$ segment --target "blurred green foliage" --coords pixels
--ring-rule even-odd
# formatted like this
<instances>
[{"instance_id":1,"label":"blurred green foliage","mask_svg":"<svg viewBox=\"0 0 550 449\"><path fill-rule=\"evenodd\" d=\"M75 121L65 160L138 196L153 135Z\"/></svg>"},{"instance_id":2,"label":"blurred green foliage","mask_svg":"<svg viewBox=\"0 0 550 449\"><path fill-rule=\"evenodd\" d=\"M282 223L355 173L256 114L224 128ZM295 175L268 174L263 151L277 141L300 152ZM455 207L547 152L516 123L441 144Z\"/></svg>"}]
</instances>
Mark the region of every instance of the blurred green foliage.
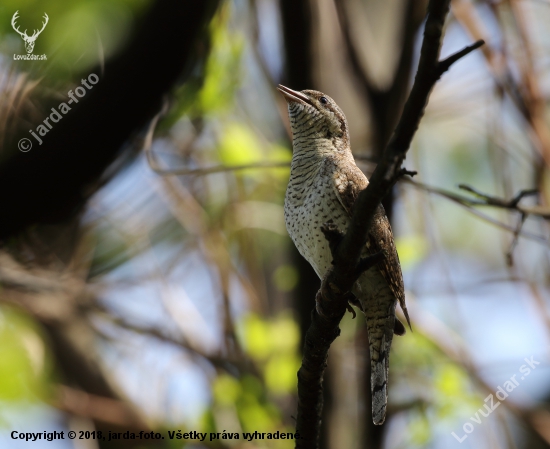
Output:
<instances>
[{"instance_id":1,"label":"blurred green foliage","mask_svg":"<svg viewBox=\"0 0 550 449\"><path fill-rule=\"evenodd\" d=\"M299 331L297 324L290 314L284 313L268 320L263 319L256 315L250 314L243 320L240 334L247 352L258 364L263 370L264 379L269 391L275 394L285 394L294 392L296 388L296 374L300 364L298 346L300 338Z\"/></svg>"},{"instance_id":2,"label":"blurred green foliage","mask_svg":"<svg viewBox=\"0 0 550 449\"><path fill-rule=\"evenodd\" d=\"M211 42L212 48L206 64L204 83L193 106L198 111L204 113L213 113L226 112L233 104L234 93L243 78L243 72L241 64L241 59L243 51L244 37L240 32L231 29L226 25L230 14L229 3L225 3L211 25Z\"/></svg>"},{"instance_id":3,"label":"blurred green foliage","mask_svg":"<svg viewBox=\"0 0 550 449\"><path fill-rule=\"evenodd\" d=\"M184 423L182 432L193 430L210 433L223 432L239 433L239 440L215 440L209 444L218 447L230 447L236 444L243 444L243 432L295 432L292 422L288 422L281 412L280 401L289 400L289 395L296 391L296 375L300 362L298 354L299 330L296 323L289 313L284 312L275 317L264 319L254 314L249 314L238 323L237 332L246 353L251 358L259 372L260 378L250 372L235 376L223 371L217 371L211 382L212 401L195 428L187 428ZM254 439L254 447L265 447L275 449L289 449L294 447L294 440L272 439Z\"/></svg>"},{"instance_id":4,"label":"blurred green foliage","mask_svg":"<svg viewBox=\"0 0 550 449\"><path fill-rule=\"evenodd\" d=\"M222 139L218 148L220 161L225 165L230 166L249 164L262 160L262 154L260 150L260 144L256 136L250 128L241 123L228 123L225 127L222 133Z\"/></svg>"},{"instance_id":5,"label":"blurred green foliage","mask_svg":"<svg viewBox=\"0 0 550 449\"><path fill-rule=\"evenodd\" d=\"M210 51L205 61L200 59L197 67L193 68L189 80L177 88L174 94L174 103L170 111L160 124L160 129L167 129L183 116L188 116L192 118L205 116L216 117L221 114L231 112L236 92L240 85L243 77L243 72L241 63L244 45L244 38L241 33L230 28L229 23L231 16L231 7L230 3L224 3L209 26L209 40L203 43L202 52Z\"/></svg>"},{"instance_id":6,"label":"blurred green foliage","mask_svg":"<svg viewBox=\"0 0 550 449\"><path fill-rule=\"evenodd\" d=\"M246 374L238 378L222 372L218 373L212 383L212 405L203 417L202 426L203 431L214 432L230 429L235 433L238 427L241 432L294 432L293 428L284 423L276 399L294 393L296 386L296 375L300 362L298 355L299 329L289 314L284 313L270 319L263 319L256 315L250 314L242 320L238 328L239 334L246 352L254 361L261 373L262 380L251 374ZM255 440L255 444L264 447L284 449L294 447L293 440Z\"/></svg>"},{"instance_id":7,"label":"blurred green foliage","mask_svg":"<svg viewBox=\"0 0 550 449\"><path fill-rule=\"evenodd\" d=\"M46 399L49 393L48 389L52 373L52 367L46 344L44 342L37 326L26 314L8 306L0 306L0 313L0 364L0 401L33 402Z\"/></svg>"}]
</instances>

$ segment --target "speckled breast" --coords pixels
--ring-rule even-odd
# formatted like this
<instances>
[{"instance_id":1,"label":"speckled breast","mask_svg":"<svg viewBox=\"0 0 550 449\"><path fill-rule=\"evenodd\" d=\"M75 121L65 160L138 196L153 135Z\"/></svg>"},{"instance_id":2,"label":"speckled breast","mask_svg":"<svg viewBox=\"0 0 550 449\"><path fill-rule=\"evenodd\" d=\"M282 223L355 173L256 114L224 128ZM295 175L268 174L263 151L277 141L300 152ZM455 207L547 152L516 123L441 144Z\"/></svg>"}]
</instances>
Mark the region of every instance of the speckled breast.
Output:
<instances>
[{"instance_id":1,"label":"speckled breast","mask_svg":"<svg viewBox=\"0 0 550 449\"><path fill-rule=\"evenodd\" d=\"M343 231L347 228L349 221L347 214L337 198L332 179L332 175L334 168L330 161L301 158L293 160L290 178L285 197L284 211L287 230L300 253L313 267L321 279L331 265L332 257L328 243L320 228L325 222L332 221Z\"/></svg>"}]
</instances>

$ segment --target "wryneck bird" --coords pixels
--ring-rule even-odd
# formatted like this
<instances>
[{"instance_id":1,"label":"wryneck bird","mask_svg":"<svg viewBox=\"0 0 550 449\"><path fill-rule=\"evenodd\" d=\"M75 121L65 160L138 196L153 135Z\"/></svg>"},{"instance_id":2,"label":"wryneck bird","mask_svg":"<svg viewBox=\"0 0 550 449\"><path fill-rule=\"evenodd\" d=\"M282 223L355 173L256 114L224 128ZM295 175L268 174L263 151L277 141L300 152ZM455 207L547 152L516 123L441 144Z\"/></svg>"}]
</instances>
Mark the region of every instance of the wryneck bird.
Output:
<instances>
[{"instance_id":1,"label":"wryneck bird","mask_svg":"<svg viewBox=\"0 0 550 449\"><path fill-rule=\"evenodd\" d=\"M290 177L285 197L284 212L287 230L300 253L312 266L322 280L332 264L331 250L320 228L325 223L332 223L345 233L349 224L357 195L368 186L368 179L356 165L351 151L349 129L345 115L332 98L322 92L311 90L295 91L279 84L278 89L286 98L293 137L293 153ZM368 333L371 365L372 414L374 424L383 424L386 415L389 361L390 349L394 333L402 336L406 329L395 316L396 302L400 304L410 326L405 300L403 278L391 228L381 204L377 210L369 232L367 244L363 250L362 257L383 252L385 256L377 264L360 275L352 290L354 297L353 304L360 308L365 315Z\"/></svg>"}]
</instances>

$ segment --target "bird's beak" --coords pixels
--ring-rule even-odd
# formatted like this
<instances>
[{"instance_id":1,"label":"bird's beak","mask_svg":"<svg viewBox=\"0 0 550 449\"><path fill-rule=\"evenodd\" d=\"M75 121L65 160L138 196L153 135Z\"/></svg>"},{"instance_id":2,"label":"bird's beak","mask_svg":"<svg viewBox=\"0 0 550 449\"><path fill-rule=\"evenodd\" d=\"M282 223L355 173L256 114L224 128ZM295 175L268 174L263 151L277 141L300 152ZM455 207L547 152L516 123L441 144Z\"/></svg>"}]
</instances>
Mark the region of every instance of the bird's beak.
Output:
<instances>
[{"instance_id":1,"label":"bird's beak","mask_svg":"<svg viewBox=\"0 0 550 449\"><path fill-rule=\"evenodd\" d=\"M283 95L288 103L293 102L304 103L312 105L312 103L308 96L298 91L295 91L289 88L279 84L277 88Z\"/></svg>"}]
</instances>

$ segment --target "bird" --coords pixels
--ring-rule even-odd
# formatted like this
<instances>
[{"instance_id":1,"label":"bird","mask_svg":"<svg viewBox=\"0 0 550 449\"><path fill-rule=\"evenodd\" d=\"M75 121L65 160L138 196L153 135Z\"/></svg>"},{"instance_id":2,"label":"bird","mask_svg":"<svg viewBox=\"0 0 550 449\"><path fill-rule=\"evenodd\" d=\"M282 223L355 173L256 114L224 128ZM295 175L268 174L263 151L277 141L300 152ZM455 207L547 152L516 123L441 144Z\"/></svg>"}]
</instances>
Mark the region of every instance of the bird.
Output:
<instances>
[{"instance_id":1,"label":"bird","mask_svg":"<svg viewBox=\"0 0 550 449\"><path fill-rule=\"evenodd\" d=\"M296 91L279 84L278 89L286 99L293 140L293 151L290 175L284 202L284 214L287 231L301 255L310 263L320 279L324 278L332 264L332 256L329 244L321 229L323 225L329 224L344 233L351 220L355 202L360 192L368 186L368 179L357 166L351 151L349 127L344 113L330 96L315 90ZM382 205L376 209L366 245L362 251L362 257L382 253L383 255L376 264L361 274L352 289L352 304L358 307L365 315L368 335L371 366L372 419L375 425L383 425L386 415L390 348L394 334L404 335L405 328L395 315L396 305L398 301L410 327L410 321L405 302L404 284L398 255L391 227Z\"/></svg>"}]
</instances>

